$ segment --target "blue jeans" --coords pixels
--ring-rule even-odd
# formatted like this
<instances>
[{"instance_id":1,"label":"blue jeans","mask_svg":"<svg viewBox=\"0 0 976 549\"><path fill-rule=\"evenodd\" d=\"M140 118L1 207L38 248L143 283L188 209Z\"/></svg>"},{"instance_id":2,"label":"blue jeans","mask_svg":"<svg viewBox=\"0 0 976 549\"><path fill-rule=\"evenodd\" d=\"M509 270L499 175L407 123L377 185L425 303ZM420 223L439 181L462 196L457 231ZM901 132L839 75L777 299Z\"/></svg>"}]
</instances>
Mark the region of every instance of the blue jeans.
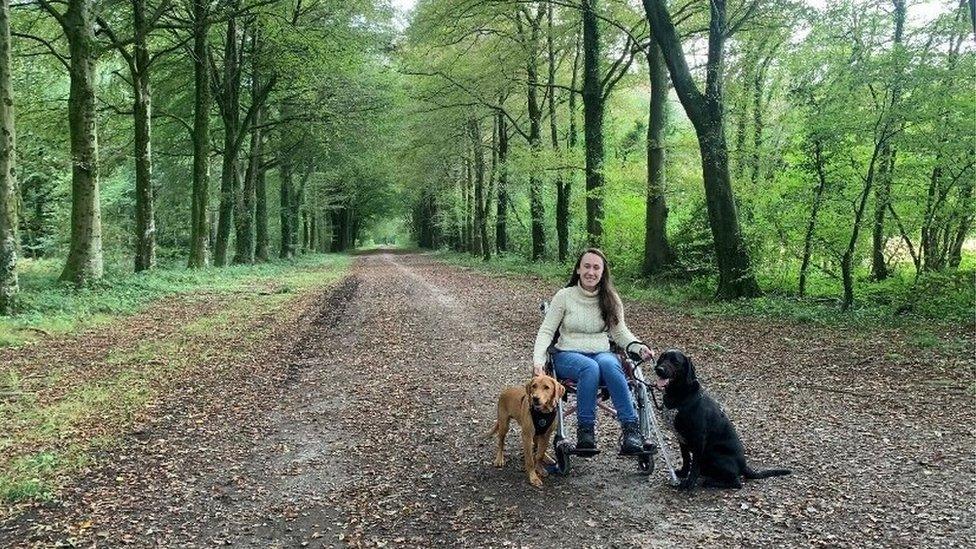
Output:
<instances>
[{"instance_id":1,"label":"blue jeans","mask_svg":"<svg viewBox=\"0 0 976 549\"><path fill-rule=\"evenodd\" d=\"M619 360L615 354L609 352L595 353L584 353L572 351L558 351L553 358L555 372L558 378L567 378L575 380L577 385L577 413L578 423L591 425L595 424L598 392L601 383L605 385L609 391L618 419L621 423L636 422L638 418L634 409L626 378Z\"/></svg>"}]
</instances>

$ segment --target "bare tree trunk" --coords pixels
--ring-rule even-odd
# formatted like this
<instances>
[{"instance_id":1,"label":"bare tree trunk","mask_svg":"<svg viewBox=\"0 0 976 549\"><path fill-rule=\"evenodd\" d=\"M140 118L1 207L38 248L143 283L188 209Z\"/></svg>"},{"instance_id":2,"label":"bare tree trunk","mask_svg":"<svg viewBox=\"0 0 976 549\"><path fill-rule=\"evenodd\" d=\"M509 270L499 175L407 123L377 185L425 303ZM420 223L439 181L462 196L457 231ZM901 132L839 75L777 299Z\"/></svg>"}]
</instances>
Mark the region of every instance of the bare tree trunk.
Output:
<instances>
[{"instance_id":1,"label":"bare tree trunk","mask_svg":"<svg viewBox=\"0 0 976 549\"><path fill-rule=\"evenodd\" d=\"M557 257L560 262L564 262L567 258L569 237L569 214L570 182L564 179L563 173L559 171L556 176L556 204L555 221L557 236ZM547 12L548 93L549 97L548 106L552 149L558 154L560 147L559 143L556 113L556 95L555 80L556 64L553 34L553 7L550 2Z\"/></svg>"},{"instance_id":2,"label":"bare tree trunk","mask_svg":"<svg viewBox=\"0 0 976 549\"><path fill-rule=\"evenodd\" d=\"M261 46L259 32L259 27L255 25L251 37L251 65L252 69L251 80L251 107L253 114L251 121L251 138L249 160L245 173L245 177L236 202L236 247L234 263L241 264L253 264L255 259L255 237L254 232L257 177L260 170L263 108L261 104L261 86L262 70L259 51Z\"/></svg>"},{"instance_id":3,"label":"bare tree trunk","mask_svg":"<svg viewBox=\"0 0 976 549\"><path fill-rule=\"evenodd\" d=\"M872 277L876 280L885 280L889 274L884 254L885 240L885 218L890 201L890 193L896 154L893 147L886 141L880 155L877 185L875 189L875 200L874 223L872 234ZM890 126L898 125L898 121L892 120L892 111L897 110L900 99L902 84L903 49L902 44L903 31L906 14L905 0L893 0L895 27L893 41L893 48L891 53L894 57L895 69L891 82L891 98L888 104L889 118L886 123Z\"/></svg>"},{"instance_id":4,"label":"bare tree trunk","mask_svg":"<svg viewBox=\"0 0 976 549\"><path fill-rule=\"evenodd\" d=\"M642 271L646 277L664 271L670 267L674 259L666 234L668 210L666 202L665 155L664 137L667 120L667 98L669 86L666 67L659 46L652 42L648 47L647 55L651 90L649 106L649 120L647 134L647 183L645 241L645 251Z\"/></svg>"},{"instance_id":5,"label":"bare tree trunk","mask_svg":"<svg viewBox=\"0 0 976 549\"><path fill-rule=\"evenodd\" d=\"M508 199L507 190L507 173L508 133L507 122L504 114L500 110L496 113L498 128L498 161L499 165L496 219L496 248L499 253L507 251L507 203Z\"/></svg>"},{"instance_id":6,"label":"bare tree trunk","mask_svg":"<svg viewBox=\"0 0 976 549\"><path fill-rule=\"evenodd\" d=\"M266 180L266 168L262 160L264 149L264 138L263 133L258 143L257 165L255 183L255 217L256 221L255 242L255 254L257 262L267 262L270 257L270 250L268 224L268 210Z\"/></svg>"},{"instance_id":7,"label":"bare tree trunk","mask_svg":"<svg viewBox=\"0 0 976 549\"><path fill-rule=\"evenodd\" d=\"M280 203L280 243L279 256L283 259L289 259L295 256L294 241L292 237L294 224L291 213L291 208L293 189L293 169L291 160L287 156L281 160L279 168L280 174L280 191L279 195Z\"/></svg>"},{"instance_id":8,"label":"bare tree trunk","mask_svg":"<svg viewBox=\"0 0 976 549\"><path fill-rule=\"evenodd\" d=\"M471 118L468 122L469 131L472 142L474 157L474 220L472 252L482 256L485 261L490 260L490 248L487 241L487 231L485 217L484 187L485 181L485 159L480 126L477 120Z\"/></svg>"},{"instance_id":9,"label":"bare tree trunk","mask_svg":"<svg viewBox=\"0 0 976 549\"><path fill-rule=\"evenodd\" d=\"M224 66L221 90L218 101L224 125L224 146L221 179L221 191L216 243L214 253L214 263L219 266L226 265L237 192L240 177L237 151L238 134L240 130L240 106L239 102L240 72L237 42L238 38L237 27L237 17L233 15L228 19L225 43Z\"/></svg>"},{"instance_id":10,"label":"bare tree trunk","mask_svg":"<svg viewBox=\"0 0 976 549\"><path fill-rule=\"evenodd\" d=\"M813 162L817 173L818 184L815 190L813 203L804 238L804 247L799 276L798 293L801 298L805 295L808 270L812 253L812 244L818 216L827 182L821 145L820 140L814 140L813 147Z\"/></svg>"},{"instance_id":11,"label":"bare tree trunk","mask_svg":"<svg viewBox=\"0 0 976 549\"><path fill-rule=\"evenodd\" d=\"M709 221L713 238L719 273L718 296L724 299L759 296L760 290L753 273L750 256L742 236L729 175L728 152L724 129L724 113L722 79L725 41L728 35L725 0L713 0L710 4L709 44L706 71L705 94L701 93L693 80L678 37L663 0L643 0L645 11L655 39L662 51L678 96L697 133L702 160L703 177Z\"/></svg>"},{"instance_id":12,"label":"bare tree trunk","mask_svg":"<svg viewBox=\"0 0 976 549\"><path fill-rule=\"evenodd\" d=\"M15 133L11 71L10 11L9 0L3 0L0 4L0 316L13 313L15 299L19 289L17 267L17 231L18 227L17 190L15 175Z\"/></svg>"},{"instance_id":13,"label":"bare tree trunk","mask_svg":"<svg viewBox=\"0 0 976 549\"><path fill-rule=\"evenodd\" d=\"M462 187L463 211L462 215L463 219L463 248L465 252L474 253L472 242L473 225L472 222L472 195L471 191L473 179L472 166L472 162L470 158L464 158L464 178L461 183Z\"/></svg>"},{"instance_id":14,"label":"bare tree trunk","mask_svg":"<svg viewBox=\"0 0 976 549\"><path fill-rule=\"evenodd\" d=\"M136 235L135 272L152 269L156 264L155 241L154 194L152 184L151 128L151 92L149 74L150 59L147 41L150 28L145 12L145 0L132 0L134 33L134 53L131 66L134 101L134 146L136 189Z\"/></svg>"},{"instance_id":15,"label":"bare tree trunk","mask_svg":"<svg viewBox=\"0 0 976 549\"><path fill-rule=\"evenodd\" d=\"M101 278L103 273L100 217L95 99L95 45L93 7L93 0L70 0L63 21L63 29L69 44L70 60L70 86L68 106L69 127L72 161L72 200L70 248L68 257L60 278L80 286Z\"/></svg>"},{"instance_id":16,"label":"bare tree trunk","mask_svg":"<svg viewBox=\"0 0 976 549\"><path fill-rule=\"evenodd\" d=\"M844 291L842 310L846 311L853 305L853 261L860 230L866 207L867 201L872 189L876 173L876 166L883 143L879 143L876 147L869 163L867 175L864 181L864 186L856 209L851 236L842 258L841 266Z\"/></svg>"},{"instance_id":17,"label":"bare tree trunk","mask_svg":"<svg viewBox=\"0 0 976 549\"><path fill-rule=\"evenodd\" d=\"M530 122L529 141L530 146L535 153L541 149L541 124L542 112L537 98L538 84L537 55L538 57L541 20L545 13L545 6L540 3L537 13L534 18L526 16L530 26L530 35L528 44L527 77L527 109ZM544 213L544 205L542 199L541 181L534 171L530 176L530 204L532 244L532 260L541 260L545 252Z\"/></svg>"},{"instance_id":18,"label":"bare tree trunk","mask_svg":"<svg viewBox=\"0 0 976 549\"><path fill-rule=\"evenodd\" d=\"M603 202L604 180L603 166L604 158L603 126L604 108L603 89L600 70L601 50L597 11L598 0L582 0L583 50L584 57L583 86L585 159L585 173L587 232L590 245L600 246L603 232L602 222L604 215Z\"/></svg>"},{"instance_id":19,"label":"bare tree trunk","mask_svg":"<svg viewBox=\"0 0 976 549\"><path fill-rule=\"evenodd\" d=\"M209 120L211 103L207 37L209 30L209 3L205 0L193 0L194 45L193 49L195 86L193 140L193 177L191 203L191 239L188 266L192 268L206 267L208 261L208 242L210 230L208 223L209 200L208 196L209 178Z\"/></svg>"},{"instance_id":20,"label":"bare tree trunk","mask_svg":"<svg viewBox=\"0 0 976 549\"><path fill-rule=\"evenodd\" d=\"M254 119L254 125L252 129L249 160L238 206L235 263L242 264L254 263L256 254L255 230L256 207L258 200L257 191L259 178L261 181L261 194L264 195L263 180L261 161L263 136L261 126L263 119L263 109L258 107ZM266 229L267 231L266 208L265 202L265 211L261 213L264 218L264 252L266 260L267 249ZM261 221L256 223L260 227Z\"/></svg>"}]
</instances>

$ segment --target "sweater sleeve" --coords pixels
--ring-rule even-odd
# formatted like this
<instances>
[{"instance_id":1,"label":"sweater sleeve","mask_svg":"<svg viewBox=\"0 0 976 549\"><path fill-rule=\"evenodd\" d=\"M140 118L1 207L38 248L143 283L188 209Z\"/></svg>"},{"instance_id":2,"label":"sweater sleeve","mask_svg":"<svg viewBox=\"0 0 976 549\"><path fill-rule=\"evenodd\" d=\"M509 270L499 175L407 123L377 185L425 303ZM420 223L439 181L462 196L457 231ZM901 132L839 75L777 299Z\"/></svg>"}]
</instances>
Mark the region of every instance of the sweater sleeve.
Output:
<instances>
[{"instance_id":1,"label":"sweater sleeve","mask_svg":"<svg viewBox=\"0 0 976 549\"><path fill-rule=\"evenodd\" d=\"M609 334L614 343L625 350L630 343L640 340L628 329L625 322L623 305L618 295L616 298L619 314L619 321L614 327L609 330Z\"/></svg>"},{"instance_id":2,"label":"sweater sleeve","mask_svg":"<svg viewBox=\"0 0 976 549\"><path fill-rule=\"evenodd\" d=\"M566 297L565 292L560 291L555 294L550 303L543 321L538 331L533 350L533 365L544 365L546 361L546 354L556 331L562 322L565 313Z\"/></svg>"}]
</instances>

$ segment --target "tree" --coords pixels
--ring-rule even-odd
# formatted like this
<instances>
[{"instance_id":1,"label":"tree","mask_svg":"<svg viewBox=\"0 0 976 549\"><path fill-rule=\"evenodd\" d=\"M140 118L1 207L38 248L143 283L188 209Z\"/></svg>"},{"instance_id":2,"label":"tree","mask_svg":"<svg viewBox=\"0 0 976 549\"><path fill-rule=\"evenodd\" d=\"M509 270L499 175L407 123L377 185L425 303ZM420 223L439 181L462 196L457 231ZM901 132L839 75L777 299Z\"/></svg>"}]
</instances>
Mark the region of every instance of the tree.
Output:
<instances>
[{"instance_id":1,"label":"tree","mask_svg":"<svg viewBox=\"0 0 976 549\"><path fill-rule=\"evenodd\" d=\"M725 0L712 0L709 5L709 26L705 89L703 94L692 78L679 37L663 0L643 0L646 15L652 29L652 35L661 49L675 89L685 111L695 128L699 143L708 214L719 272L717 295L722 298L755 297L761 293L752 268L750 255L742 236L729 174L728 153L724 125L725 109L723 99L723 65L725 41L732 31L727 25Z\"/></svg>"},{"instance_id":2,"label":"tree","mask_svg":"<svg viewBox=\"0 0 976 549\"><path fill-rule=\"evenodd\" d=\"M660 48L656 43L652 42L647 47L647 56L651 93L649 105L649 121L647 131L647 184L644 259L641 272L647 276L667 270L674 261L674 256L667 239L667 222L668 210L666 202L665 153L664 138L667 121L667 98L669 87L666 68Z\"/></svg>"},{"instance_id":3,"label":"tree","mask_svg":"<svg viewBox=\"0 0 976 549\"><path fill-rule=\"evenodd\" d=\"M107 35L111 46L121 55L128 69L133 100L132 112L134 125L135 205L135 239L134 262L136 272L152 269L156 262L156 232L151 146L152 108L152 93L150 83L150 67L160 56L150 56L148 41L159 20L172 6L171 1L164 1L151 13L147 13L147 0L131 0L132 37L122 39L104 17L97 18L101 33Z\"/></svg>"},{"instance_id":4,"label":"tree","mask_svg":"<svg viewBox=\"0 0 976 549\"><path fill-rule=\"evenodd\" d=\"M10 68L11 63L10 8L8 0L1 0L0 5L0 315L10 314L13 310L15 297L18 291L17 254L18 249L17 234L18 219L17 212L17 188L14 170L15 164L15 137L13 99Z\"/></svg>"},{"instance_id":5,"label":"tree","mask_svg":"<svg viewBox=\"0 0 976 549\"><path fill-rule=\"evenodd\" d=\"M210 72L208 35L210 26L209 17L209 9L210 3L206 0L193 0L193 28L194 103L193 142L193 179L191 195L191 230L188 266L192 268L205 267L208 263L208 245L210 232L208 219L209 199L209 157L210 151L209 134L210 111L212 103L210 93Z\"/></svg>"},{"instance_id":6,"label":"tree","mask_svg":"<svg viewBox=\"0 0 976 549\"><path fill-rule=\"evenodd\" d=\"M63 13L46 0L38 0L40 6L58 22L68 43L69 59L67 66L70 77L68 111L72 172L71 231L69 251L60 279L82 286L101 278L103 273L101 217L99 198L99 179L98 152L96 134L95 85L96 43L94 31L95 0L68 0L66 9Z\"/></svg>"}]
</instances>

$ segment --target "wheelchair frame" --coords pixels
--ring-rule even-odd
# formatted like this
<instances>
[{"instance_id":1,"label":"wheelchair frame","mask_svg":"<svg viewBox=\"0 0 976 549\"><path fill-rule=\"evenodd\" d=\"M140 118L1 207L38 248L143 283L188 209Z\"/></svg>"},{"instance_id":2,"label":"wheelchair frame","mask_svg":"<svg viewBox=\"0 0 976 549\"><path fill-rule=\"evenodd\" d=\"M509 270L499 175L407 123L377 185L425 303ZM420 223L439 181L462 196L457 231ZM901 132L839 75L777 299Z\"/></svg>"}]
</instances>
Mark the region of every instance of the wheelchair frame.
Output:
<instances>
[{"instance_id":1,"label":"wheelchair frame","mask_svg":"<svg viewBox=\"0 0 976 549\"><path fill-rule=\"evenodd\" d=\"M654 454L659 455L664 463L670 482L676 485L679 481L673 468L655 412L655 406L651 398L649 386L641 367L643 360L639 355L623 350L612 344L611 351L615 353L620 361L627 379L630 394L637 412L640 431L645 441L644 452L619 457L636 457L639 474L650 476L655 470ZM562 398L557 402L556 429L552 444L555 455L554 473L565 474L569 472L571 456L591 457L599 453L599 450L577 449L567 436L565 428L565 419L575 412L576 404L569 405L570 386ZM616 419L616 410L606 402L609 398L606 388L601 386L597 399L598 408ZM548 349L545 369L547 374L562 382L556 375L552 357L557 351L552 344ZM548 304L543 302L540 308L544 315Z\"/></svg>"}]
</instances>

